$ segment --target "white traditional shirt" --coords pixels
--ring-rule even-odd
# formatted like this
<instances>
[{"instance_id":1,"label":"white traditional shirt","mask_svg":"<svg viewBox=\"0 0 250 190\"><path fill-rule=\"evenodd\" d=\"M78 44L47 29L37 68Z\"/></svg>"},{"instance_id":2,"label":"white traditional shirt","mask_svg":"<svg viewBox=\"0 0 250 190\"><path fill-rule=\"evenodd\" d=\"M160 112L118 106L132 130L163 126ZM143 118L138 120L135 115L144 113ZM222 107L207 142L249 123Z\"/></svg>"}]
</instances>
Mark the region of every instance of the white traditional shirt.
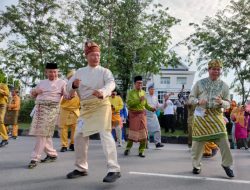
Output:
<instances>
[{"instance_id":1,"label":"white traditional shirt","mask_svg":"<svg viewBox=\"0 0 250 190\"><path fill-rule=\"evenodd\" d=\"M78 93L81 100L96 98L92 94L94 90L98 90L102 92L103 92L103 98L110 96L112 91L115 87L115 83L114 78L110 70L100 66L93 67L87 66L77 70L75 74L71 77L67 85L67 91L71 93L72 92L76 90ZM80 85L78 89L74 89L72 88L72 84L75 79L79 79L81 80Z\"/></svg>"},{"instance_id":2,"label":"white traditional shirt","mask_svg":"<svg viewBox=\"0 0 250 190\"><path fill-rule=\"evenodd\" d=\"M162 107L162 105L158 102L158 98L154 95L152 96L148 94L147 94L146 98L149 105L152 107L157 109Z\"/></svg>"}]
</instances>

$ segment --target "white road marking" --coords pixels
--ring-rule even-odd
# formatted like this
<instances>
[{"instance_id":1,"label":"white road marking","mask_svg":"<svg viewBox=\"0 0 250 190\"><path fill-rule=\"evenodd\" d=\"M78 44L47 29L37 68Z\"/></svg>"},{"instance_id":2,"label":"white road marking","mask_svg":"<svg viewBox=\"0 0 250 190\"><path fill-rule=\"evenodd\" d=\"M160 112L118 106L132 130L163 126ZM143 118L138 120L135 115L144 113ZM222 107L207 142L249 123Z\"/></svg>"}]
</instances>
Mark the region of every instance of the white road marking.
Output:
<instances>
[{"instance_id":1,"label":"white road marking","mask_svg":"<svg viewBox=\"0 0 250 190\"><path fill-rule=\"evenodd\" d=\"M221 182L234 183L246 184L250 184L250 181L244 180L225 179L217 178L204 177L194 176L175 175L168 174L152 173L135 172L131 171L130 173L129 171L129 174L136 175L153 176L163 177L170 178L176 178L187 179L198 180L215 181Z\"/></svg>"}]
</instances>

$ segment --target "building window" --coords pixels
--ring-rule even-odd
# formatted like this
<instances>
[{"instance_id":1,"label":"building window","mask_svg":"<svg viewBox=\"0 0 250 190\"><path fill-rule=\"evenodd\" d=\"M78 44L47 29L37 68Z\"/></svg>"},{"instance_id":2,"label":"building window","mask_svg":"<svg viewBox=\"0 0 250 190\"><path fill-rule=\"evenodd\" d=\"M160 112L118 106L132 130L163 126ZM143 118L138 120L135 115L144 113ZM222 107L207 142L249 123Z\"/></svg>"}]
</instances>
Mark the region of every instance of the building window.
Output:
<instances>
[{"instance_id":1,"label":"building window","mask_svg":"<svg viewBox=\"0 0 250 190\"><path fill-rule=\"evenodd\" d=\"M168 84L169 86L170 82L170 77L161 77L160 83L163 84Z\"/></svg>"},{"instance_id":2,"label":"building window","mask_svg":"<svg viewBox=\"0 0 250 190\"><path fill-rule=\"evenodd\" d=\"M158 91L158 99L159 103L163 103L164 98L164 94L168 93L166 92L168 91Z\"/></svg>"},{"instance_id":3,"label":"building window","mask_svg":"<svg viewBox=\"0 0 250 190\"><path fill-rule=\"evenodd\" d=\"M187 84L187 77L177 77L177 84L185 84L183 85Z\"/></svg>"}]
</instances>

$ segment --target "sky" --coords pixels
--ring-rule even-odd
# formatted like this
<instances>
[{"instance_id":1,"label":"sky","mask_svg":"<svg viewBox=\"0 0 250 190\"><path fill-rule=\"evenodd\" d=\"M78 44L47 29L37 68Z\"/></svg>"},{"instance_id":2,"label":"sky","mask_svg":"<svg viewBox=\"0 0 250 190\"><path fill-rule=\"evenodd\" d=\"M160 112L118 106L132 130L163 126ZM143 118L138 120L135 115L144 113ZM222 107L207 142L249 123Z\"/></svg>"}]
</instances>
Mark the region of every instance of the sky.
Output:
<instances>
[{"instance_id":1,"label":"sky","mask_svg":"<svg viewBox=\"0 0 250 190\"><path fill-rule=\"evenodd\" d=\"M172 46L173 46L187 37L195 31L193 27L189 26L189 23L201 24L203 20L204 20L206 16L213 17L219 10L223 10L229 5L231 0L155 0L156 3L160 3L164 6L169 7L169 14L181 20L180 24L176 25L171 29L172 39ZM187 57L188 51L186 47L182 46L183 47L178 47L174 48L178 55L185 59ZM231 71L226 77L222 75L222 80L227 81L233 81L233 76L235 75ZM196 65L192 65L188 67L193 71L197 71L197 67ZM234 98L236 101L240 101L241 97L235 94L234 93ZM194 81L195 82L201 78L197 72L195 76ZM206 75L203 75L202 78L206 77ZM188 64L184 62L184 64Z\"/></svg>"},{"instance_id":2,"label":"sky","mask_svg":"<svg viewBox=\"0 0 250 190\"><path fill-rule=\"evenodd\" d=\"M172 39L172 46L181 41L187 37L194 32L194 28L188 25L192 22L199 24L201 24L205 17L208 16L213 17L218 10L223 10L230 2L230 0L154 0L155 3L160 3L165 7L169 7L169 14L179 19L181 19L181 23L175 26L171 29ZM6 5L16 4L19 0L0 0L0 10L4 10ZM177 52L177 54L183 58L187 57L187 47L177 47L173 49ZM222 77L223 80L228 81L232 81L233 73L231 73L226 77ZM196 71L196 65L191 65L189 70ZM194 82L200 79L197 71L194 80ZM235 99L239 100L239 96L234 95ZM188 63L183 63L186 64Z\"/></svg>"}]
</instances>

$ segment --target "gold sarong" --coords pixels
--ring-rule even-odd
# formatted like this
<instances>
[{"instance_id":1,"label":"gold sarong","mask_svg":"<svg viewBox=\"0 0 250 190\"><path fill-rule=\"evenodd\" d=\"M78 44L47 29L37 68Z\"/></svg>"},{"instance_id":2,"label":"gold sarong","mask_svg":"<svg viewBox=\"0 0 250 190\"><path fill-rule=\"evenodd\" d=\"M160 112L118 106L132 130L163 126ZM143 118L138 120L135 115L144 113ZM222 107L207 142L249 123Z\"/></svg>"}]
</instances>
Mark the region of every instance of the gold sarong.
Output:
<instances>
[{"instance_id":1,"label":"gold sarong","mask_svg":"<svg viewBox=\"0 0 250 190\"><path fill-rule=\"evenodd\" d=\"M206 112L204 117L196 116L194 116L194 120L192 132L192 137L194 141L212 141L218 139L222 137L227 137L227 132L224 121L223 114L220 108L216 109L206 109Z\"/></svg>"},{"instance_id":2,"label":"gold sarong","mask_svg":"<svg viewBox=\"0 0 250 190\"><path fill-rule=\"evenodd\" d=\"M92 99L82 100L80 104L81 104L80 116L79 119L83 119L84 125L84 126L79 132L79 129L76 129L77 133L82 133L84 137L97 133L103 130L106 130L111 132L111 105L109 99L109 98L102 99L94 98ZM79 126L76 127L79 128Z\"/></svg>"},{"instance_id":3,"label":"gold sarong","mask_svg":"<svg viewBox=\"0 0 250 190\"><path fill-rule=\"evenodd\" d=\"M48 137L52 137L54 133L55 126L58 118L59 110L59 102L45 101L38 101L36 102L35 111L29 133L29 135L39 136Z\"/></svg>"}]
</instances>

